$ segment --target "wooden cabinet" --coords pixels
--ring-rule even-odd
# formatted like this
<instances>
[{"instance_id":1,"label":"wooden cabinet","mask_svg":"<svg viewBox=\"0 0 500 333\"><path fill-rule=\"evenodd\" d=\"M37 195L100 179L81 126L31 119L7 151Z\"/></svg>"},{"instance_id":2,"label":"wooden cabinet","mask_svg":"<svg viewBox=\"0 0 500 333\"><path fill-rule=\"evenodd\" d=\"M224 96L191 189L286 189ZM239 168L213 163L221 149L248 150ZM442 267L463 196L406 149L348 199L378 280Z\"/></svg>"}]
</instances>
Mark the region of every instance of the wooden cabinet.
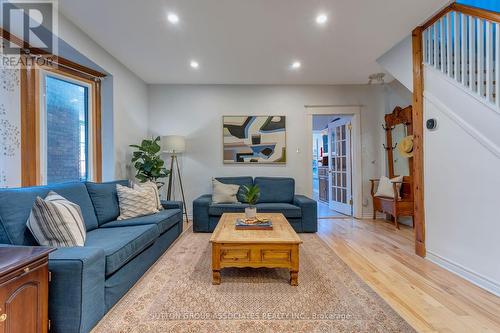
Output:
<instances>
[{"instance_id":1,"label":"wooden cabinet","mask_svg":"<svg viewBox=\"0 0 500 333\"><path fill-rule=\"evenodd\" d=\"M328 174L329 176L328 170L328 166L322 166L318 167L319 190L319 199L320 201L328 203L329 199L328 182Z\"/></svg>"},{"instance_id":2,"label":"wooden cabinet","mask_svg":"<svg viewBox=\"0 0 500 333\"><path fill-rule=\"evenodd\" d=\"M49 281L48 260L48 255L53 249L41 247L0 247L0 333L29 333L48 332L49 327L48 314L48 285Z\"/></svg>"}]
</instances>

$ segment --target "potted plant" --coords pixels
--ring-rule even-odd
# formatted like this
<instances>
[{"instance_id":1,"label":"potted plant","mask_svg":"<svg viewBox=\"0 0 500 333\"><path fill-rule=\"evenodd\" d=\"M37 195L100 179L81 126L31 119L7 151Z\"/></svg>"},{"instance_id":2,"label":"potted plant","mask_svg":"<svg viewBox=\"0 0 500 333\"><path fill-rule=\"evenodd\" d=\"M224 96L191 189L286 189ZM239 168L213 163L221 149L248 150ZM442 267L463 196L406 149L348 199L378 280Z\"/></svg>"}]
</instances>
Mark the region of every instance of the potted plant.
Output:
<instances>
[{"instance_id":1,"label":"potted plant","mask_svg":"<svg viewBox=\"0 0 500 333\"><path fill-rule=\"evenodd\" d=\"M260 189L257 185L247 186L243 186L244 191L243 196L244 201L249 204L249 207L245 208L245 214L247 219L254 219L256 218L257 210L256 206L255 206L260 196Z\"/></svg>"},{"instance_id":2,"label":"potted plant","mask_svg":"<svg viewBox=\"0 0 500 333\"><path fill-rule=\"evenodd\" d=\"M161 147L159 143L160 139L159 136L150 140L146 139L142 141L141 145L130 145L130 147L137 148L137 151L133 152L132 162L137 171L136 178L142 183L150 181L155 183L160 189L165 183L157 180L159 179L168 177L170 171L164 167L164 162L160 156Z\"/></svg>"}]
</instances>

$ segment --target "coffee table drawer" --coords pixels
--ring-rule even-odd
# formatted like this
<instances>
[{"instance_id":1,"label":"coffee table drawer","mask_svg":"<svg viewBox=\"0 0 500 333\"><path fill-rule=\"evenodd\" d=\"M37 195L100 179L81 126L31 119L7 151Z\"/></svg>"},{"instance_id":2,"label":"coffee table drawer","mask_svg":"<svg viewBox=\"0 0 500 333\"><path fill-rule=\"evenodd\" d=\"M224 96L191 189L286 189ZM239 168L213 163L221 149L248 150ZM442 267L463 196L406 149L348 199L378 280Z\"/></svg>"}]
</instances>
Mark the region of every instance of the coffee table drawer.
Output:
<instances>
[{"instance_id":1,"label":"coffee table drawer","mask_svg":"<svg viewBox=\"0 0 500 333\"><path fill-rule=\"evenodd\" d=\"M289 250L276 250L264 249L262 250L261 251L261 260L264 262L290 262L291 258L291 251Z\"/></svg>"},{"instance_id":2,"label":"coffee table drawer","mask_svg":"<svg viewBox=\"0 0 500 333\"><path fill-rule=\"evenodd\" d=\"M232 261L245 262L250 261L250 255L251 251L250 249L234 248L226 248L221 251L220 260L223 262L234 262Z\"/></svg>"}]
</instances>

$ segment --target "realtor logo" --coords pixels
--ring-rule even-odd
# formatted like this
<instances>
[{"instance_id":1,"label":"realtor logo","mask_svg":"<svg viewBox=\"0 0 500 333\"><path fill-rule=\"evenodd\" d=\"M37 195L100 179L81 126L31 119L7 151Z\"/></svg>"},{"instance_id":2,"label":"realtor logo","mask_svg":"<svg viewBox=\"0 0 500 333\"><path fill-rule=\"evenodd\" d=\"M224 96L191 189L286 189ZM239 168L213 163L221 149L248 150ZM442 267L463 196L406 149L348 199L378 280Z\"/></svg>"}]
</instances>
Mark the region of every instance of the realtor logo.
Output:
<instances>
[{"instance_id":1,"label":"realtor logo","mask_svg":"<svg viewBox=\"0 0 500 333\"><path fill-rule=\"evenodd\" d=\"M56 1L46 0L33 1L13 0L0 0L2 4L1 8L2 12L3 28L15 36L27 43L30 47L38 49L43 53L56 54L57 38L57 30L57 16ZM3 55L19 55L22 47L12 41L4 41Z\"/></svg>"}]
</instances>

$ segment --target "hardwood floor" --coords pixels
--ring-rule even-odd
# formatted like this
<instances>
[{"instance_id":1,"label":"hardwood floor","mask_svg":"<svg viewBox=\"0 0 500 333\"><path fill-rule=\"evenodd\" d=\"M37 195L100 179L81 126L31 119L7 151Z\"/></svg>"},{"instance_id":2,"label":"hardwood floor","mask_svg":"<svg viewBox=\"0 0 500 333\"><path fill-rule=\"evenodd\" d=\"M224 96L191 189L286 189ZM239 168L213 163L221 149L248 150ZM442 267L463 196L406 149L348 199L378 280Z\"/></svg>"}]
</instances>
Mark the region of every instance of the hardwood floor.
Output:
<instances>
[{"instance_id":1,"label":"hardwood floor","mask_svg":"<svg viewBox=\"0 0 500 333\"><path fill-rule=\"evenodd\" d=\"M349 219L341 219L319 220L318 235L373 289L419 332L500 332L500 298L487 292L425 259L419 257L414 254L413 228L402 225L400 230L396 230L391 222L381 221Z\"/></svg>"}]
</instances>

